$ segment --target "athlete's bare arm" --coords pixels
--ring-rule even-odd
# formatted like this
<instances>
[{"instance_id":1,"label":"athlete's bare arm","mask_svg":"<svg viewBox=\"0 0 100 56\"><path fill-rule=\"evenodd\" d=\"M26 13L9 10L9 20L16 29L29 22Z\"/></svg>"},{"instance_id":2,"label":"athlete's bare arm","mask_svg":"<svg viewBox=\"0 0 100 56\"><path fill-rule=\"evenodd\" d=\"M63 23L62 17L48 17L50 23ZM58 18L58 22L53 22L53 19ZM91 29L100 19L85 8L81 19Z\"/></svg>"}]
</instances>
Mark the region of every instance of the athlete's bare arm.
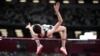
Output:
<instances>
[{"instance_id":1,"label":"athlete's bare arm","mask_svg":"<svg viewBox=\"0 0 100 56\"><path fill-rule=\"evenodd\" d=\"M29 22L27 26L26 24L26 28L29 29L30 33L32 37L37 37L37 34L35 33L34 32L32 28L33 28L33 24L32 27L30 23Z\"/></svg>"},{"instance_id":2,"label":"athlete's bare arm","mask_svg":"<svg viewBox=\"0 0 100 56\"><path fill-rule=\"evenodd\" d=\"M60 3L58 2L54 5L54 9L58 19L58 21L51 30L49 30L47 35L49 36L50 35L55 32L56 29L62 24L63 20L61 15L59 11Z\"/></svg>"}]
</instances>

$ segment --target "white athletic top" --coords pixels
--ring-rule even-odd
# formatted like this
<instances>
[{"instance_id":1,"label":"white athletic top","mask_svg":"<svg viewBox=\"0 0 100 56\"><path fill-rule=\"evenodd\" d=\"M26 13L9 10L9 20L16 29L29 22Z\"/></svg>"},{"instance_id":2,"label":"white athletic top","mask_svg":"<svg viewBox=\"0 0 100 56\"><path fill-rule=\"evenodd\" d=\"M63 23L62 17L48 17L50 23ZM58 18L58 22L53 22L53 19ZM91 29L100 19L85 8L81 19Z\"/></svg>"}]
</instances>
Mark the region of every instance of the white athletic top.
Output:
<instances>
[{"instance_id":1,"label":"white athletic top","mask_svg":"<svg viewBox=\"0 0 100 56\"><path fill-rule=\"evenodd\" d=\"M47 31L53 28L53 25L51 25L43 24L42 27L45 31Z\"/></svg>"}]
</instances>

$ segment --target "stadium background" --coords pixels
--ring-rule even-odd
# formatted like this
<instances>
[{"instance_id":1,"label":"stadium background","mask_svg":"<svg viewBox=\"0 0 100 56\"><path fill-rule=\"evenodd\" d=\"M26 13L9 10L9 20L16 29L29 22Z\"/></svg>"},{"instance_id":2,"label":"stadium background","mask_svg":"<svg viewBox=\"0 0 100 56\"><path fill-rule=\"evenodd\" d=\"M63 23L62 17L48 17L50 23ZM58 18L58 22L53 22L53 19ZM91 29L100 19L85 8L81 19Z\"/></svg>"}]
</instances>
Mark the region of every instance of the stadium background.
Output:
<instances>
[{"instance_id":1,"label":"stadium background","mask_svg":"<svg viewBox=\"0 0 100 56\"><path fill-rule=\"evenodd\" d=\"M60 11L64 21L62 25L66 26L68 31L67 30L68 36L68 38L79 39L79 36L84 34L86 32L93 32L97 37L98 40L100 37L100 0L0 0L0 34L1 36L11 38L9 37L18 38L22 37L25 38L31 38L30 34L27 29L25 29L26 24L29 22L31 22L31 24L37 24L35 23L46 24L55 24L57 19L53 9L53 4L58 1L61 3ZM24 55L23 52L25 53L26 51L24 50L28 49L29 51L29 49L25 47L27 46L26 43L31 44L27 47L32 48L36 44L32 45L34 41L7 41L3 40L1 41L0 42L0 54L1 56L6 55L13 55L13 56L17 54L15 53L19 53L20 54L16 56ZM79 46L81 50L83 48L84 44L83 42L79 45L77 44L76 46L75 43L80 43L77 41L73 42L72 40L72 42L68 42L69 45L68 48L70 54L69 56L77 55L76 56L82 55L87 56L85 55L91 56L90 52L91 50L94 54L95 56L95 53L99 55L100 55L99 52L98 47L99 49L99 41L95 41L96 42L95 45L93 40L92 43L85 41L86 43L91 45L93 47L89 48L86 44L85 48L88 47L86 48L88 49L84 49L86 53L79 53L79 51L76 52L75 50L79 49L79 48L76 47ZM52 45L58 43L58 47L57 48L59 47L59 42L53 41L51 46L56 46ZM9 49L7 46L7 45L11 46ZM48 43L42 42L45 43L44 45L48 45L47 44ZM31 54L27 53L28 56L30 55L31 56ZM59 56L61 54L56 54L54 55L58 55ZM16 51L14 52L13 49L18 51ZM53 56L54 54L50 54ZM52 43L47 42L50 44ZM43 52L46 52L46 48L45 51ZM42 55L47 55L45 54L44 54ZM11 52L8 51L10 50ZM19 47L20 45L20 49ZM73 46L75 47L72 47ZM8 49L5 49L6 48ZM32 53L32 50L31 51ZM72 51L74 52L71 52Z\"/></svg>"}]
</instances>

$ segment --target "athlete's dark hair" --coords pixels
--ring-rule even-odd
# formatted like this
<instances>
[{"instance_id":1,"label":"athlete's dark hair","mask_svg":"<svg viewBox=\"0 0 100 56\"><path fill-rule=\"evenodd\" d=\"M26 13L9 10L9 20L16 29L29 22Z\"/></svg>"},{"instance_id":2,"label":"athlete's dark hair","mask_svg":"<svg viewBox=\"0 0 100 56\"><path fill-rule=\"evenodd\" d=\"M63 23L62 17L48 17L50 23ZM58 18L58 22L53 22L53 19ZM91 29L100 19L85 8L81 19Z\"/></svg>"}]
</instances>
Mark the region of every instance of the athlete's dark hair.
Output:
<instances>
[{"instance_id":1,"label":"athlete's dark hair","mask_svg":"<svg viewBox=\"0 0 100 56\"><path fill-rule=\"evenodd\" d=\"M38 34L42 33L41 32L41 27L39 25L35 24L33 28L33 31Z\"/></svg>"}]
</instances>

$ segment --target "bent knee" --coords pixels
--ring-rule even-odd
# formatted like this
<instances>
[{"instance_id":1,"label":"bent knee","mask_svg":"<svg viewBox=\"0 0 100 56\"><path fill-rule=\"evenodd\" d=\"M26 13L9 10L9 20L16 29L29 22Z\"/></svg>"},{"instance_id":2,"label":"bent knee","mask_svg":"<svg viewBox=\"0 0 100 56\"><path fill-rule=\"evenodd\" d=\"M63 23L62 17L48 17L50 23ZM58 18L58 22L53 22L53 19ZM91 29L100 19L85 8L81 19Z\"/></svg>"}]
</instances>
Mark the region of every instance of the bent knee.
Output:
<instances>
[{"instance_id":1,"label":"bent knee","mask_svg":"<svg viewBox=\"0 0 100 56\"><path fill-rule=\"evenodd\" d=\"M62 26L63 31L66 31L67 28L64 26Z\"/></svg>"}]
</instances>

